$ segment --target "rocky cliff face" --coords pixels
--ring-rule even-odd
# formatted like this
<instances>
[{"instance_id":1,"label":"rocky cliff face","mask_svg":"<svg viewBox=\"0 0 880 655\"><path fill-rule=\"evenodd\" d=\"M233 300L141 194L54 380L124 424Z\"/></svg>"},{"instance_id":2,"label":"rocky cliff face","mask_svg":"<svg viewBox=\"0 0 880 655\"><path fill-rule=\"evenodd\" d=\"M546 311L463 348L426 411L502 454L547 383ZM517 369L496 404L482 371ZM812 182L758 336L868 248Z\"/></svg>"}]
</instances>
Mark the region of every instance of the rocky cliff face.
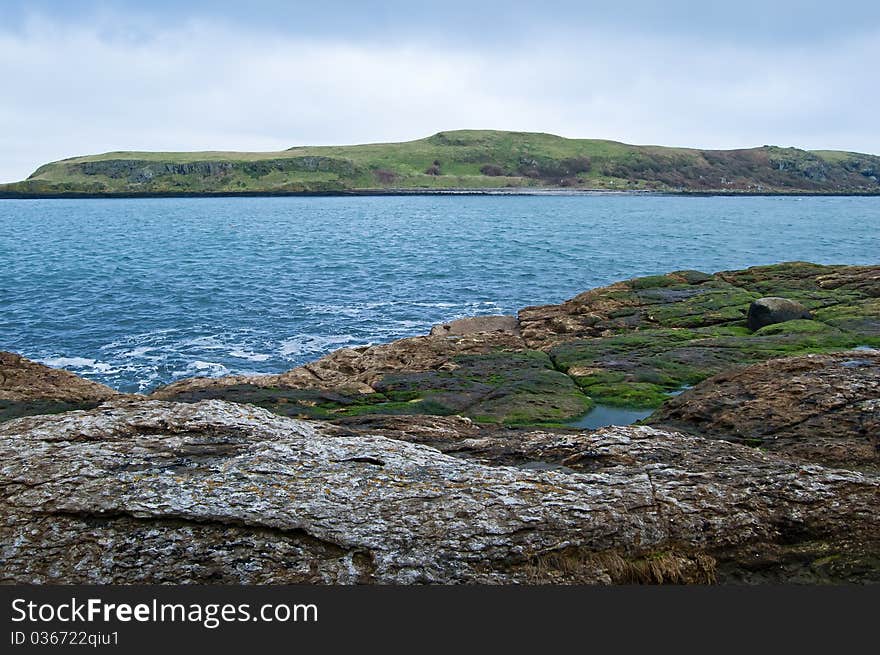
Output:
<instances>
[{"instance_id":1,"label":"rocky cliff face","mask_svg":"<svg viewBox=\"0 0 880 655\"><path fill-rule=\"evenodd\" d=\"M222 178L237 173L253 178L260 178L274 172L287 173L303 173L328 172L349 175L357 174L357 169L350 160L318 156L266 159L251 161L233 161L215 160L180 162L181 163L133 159L113 159L66 164L69 175L102 176L114 180L124 180L130 184L145 185L166 181L173 177L192 176L204 180Z\"/></svg>"}]
</instances>

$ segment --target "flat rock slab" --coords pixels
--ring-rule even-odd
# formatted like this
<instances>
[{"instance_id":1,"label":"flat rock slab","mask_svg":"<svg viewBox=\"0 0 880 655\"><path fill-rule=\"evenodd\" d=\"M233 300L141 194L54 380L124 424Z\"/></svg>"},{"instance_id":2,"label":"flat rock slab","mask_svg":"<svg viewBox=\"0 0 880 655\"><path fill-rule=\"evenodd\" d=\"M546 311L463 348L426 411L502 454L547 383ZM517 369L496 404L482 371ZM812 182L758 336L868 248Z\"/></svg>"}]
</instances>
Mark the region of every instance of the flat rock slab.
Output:
<instances>
[{"instance_id":1,"label":"flat rock slab","mask_svg":"<svg viewBox=\"0 0 880 655\"><path fill-rule=\"evenodd\" d=\"M645 427L613 428L591 433L528 433L521 442L531 457L538 442L564 453L567 470L529 470L454 457L427 446L369 433L340 434L337 427L283 418L257 408L215 400L191 404L145 401L113 401L93 410L11 420L0 426L0 583L367 583L656 582L877 580L880 484L876 476L794 463L741 446ZM430 429L456 431L452 421ZM468 427L461 437L475 437Z\"/></svg>"},{"instance_id":2,"label":"flat rock slab","mask_svg":"<svg viewBox=\"0 0 880 655\"><path fill-rule=\"evenodd\" d=\"M500 332L519 336L519 330L518 319L514 316L498 315L492 316L482 316L462 318L446 323L433 326L430 332L431 336L460 336L476 334L486 332Z\"/></svg>"},{"instance_id":3,"label":"flat rock slab","mask_svg":"<svg viewBox=\"0 0 880 655\"><path fill-rule=\"evenodd\" d=\"M589 400L567 375L557 370L547 353L526 349L521 339L511 334L495 331L452 337L433 336L404 339L387 344L337 351L315 362L279 375L263 376L187 379L162 388L151 394L154 398L190 402L208 399L219 399L255 404L282 415L330 420L365 414L427 414L440 415L463 414L488 423L536 423L559 422L586 412L590 406Z\"/></svg>"}]
</instances>

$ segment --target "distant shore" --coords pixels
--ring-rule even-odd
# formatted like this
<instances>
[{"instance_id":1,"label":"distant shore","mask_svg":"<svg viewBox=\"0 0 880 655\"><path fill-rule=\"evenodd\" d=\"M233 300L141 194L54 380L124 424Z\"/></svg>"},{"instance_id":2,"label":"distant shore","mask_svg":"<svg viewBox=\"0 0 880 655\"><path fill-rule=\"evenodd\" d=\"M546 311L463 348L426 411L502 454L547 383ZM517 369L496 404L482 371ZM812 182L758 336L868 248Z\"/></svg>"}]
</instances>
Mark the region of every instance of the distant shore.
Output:
<instances>
[{"instance_id":1,"label":"distant shore","mask_svg":"<svg viewBox=\"0 0 880 655\"><path fill-rule=\"evenodd\" d=\"M449 189L402 189L371 189L338 191L254 192L105 193L84 193L78 192L42 194L30 193L0 192L0 200L95 199L176 198L226 198L291 197L412 196L618 196L735 197L767 197L771 196L786 197L880 197L880 192L814 192L799 190L788 192L777 191L685 190L630 190L543 188L471 188Z\"/></svg>"}]
</instances>

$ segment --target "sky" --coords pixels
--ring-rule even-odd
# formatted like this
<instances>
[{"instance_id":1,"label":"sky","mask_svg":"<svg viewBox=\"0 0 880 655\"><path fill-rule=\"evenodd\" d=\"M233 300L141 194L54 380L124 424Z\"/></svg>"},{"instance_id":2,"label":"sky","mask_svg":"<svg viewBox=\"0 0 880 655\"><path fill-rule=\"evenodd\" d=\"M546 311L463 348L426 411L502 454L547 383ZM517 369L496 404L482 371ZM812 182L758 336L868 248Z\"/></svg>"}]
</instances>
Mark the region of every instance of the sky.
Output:
<instances>
[{"instance_id":1,"label":"sky","mask_svg":"<svg viewBox=\"0 0 880 655\"><path fill-rule=\"evenodd\" d=\"M737 2L651 1L504 2L446 0L438 3L251 0L247 1L0 0L0 181L22 180L41 164L71 156L119 150L280 150L296 145L339 144L410 140L451 129L501 129L548 132L570 137L603 138L633 143L716 148L752 147L767 144L880 153L876 106L880 106L880 3L856 0L847 3L741 0Z\"/></svg>"}]
</instances>

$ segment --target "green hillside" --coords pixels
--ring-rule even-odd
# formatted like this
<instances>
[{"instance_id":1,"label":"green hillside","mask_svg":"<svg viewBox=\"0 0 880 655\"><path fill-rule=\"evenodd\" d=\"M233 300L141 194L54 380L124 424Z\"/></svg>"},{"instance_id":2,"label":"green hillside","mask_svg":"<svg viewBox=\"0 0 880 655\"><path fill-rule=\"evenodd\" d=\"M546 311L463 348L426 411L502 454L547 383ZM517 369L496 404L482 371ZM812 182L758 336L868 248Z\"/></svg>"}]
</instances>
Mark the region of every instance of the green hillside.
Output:
<instances>
[{"instance_id":1,"label":"green hillside","mask_svg":"<svg viewBox=\"0 0 880 655\"><path fill-rule=\"evenodd\" d=\"M809 151L771 146L739 150L707 150L629 145L612 141L565 138L543 133L464 130L445 132L411 142L346 146L300 146L278 152L116 152L67 159L41 166L25 181L0 186L1 196L216 194L259 193L273 194L390 191L419 191L552 188L579 189L765 193L880 193L880 156L838 151Z\"/></svg>"}]
</instances>

